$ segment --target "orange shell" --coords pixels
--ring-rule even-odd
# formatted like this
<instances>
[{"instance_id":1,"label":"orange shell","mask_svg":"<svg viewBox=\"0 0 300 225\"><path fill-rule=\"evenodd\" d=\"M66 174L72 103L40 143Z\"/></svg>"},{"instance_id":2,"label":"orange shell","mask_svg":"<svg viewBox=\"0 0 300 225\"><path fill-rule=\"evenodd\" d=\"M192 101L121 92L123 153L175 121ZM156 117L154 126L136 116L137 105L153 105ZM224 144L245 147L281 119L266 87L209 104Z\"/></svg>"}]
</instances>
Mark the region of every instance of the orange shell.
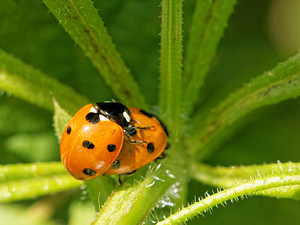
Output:
<instances>
[{"instance_id":1,"label":"orange shell","mask_svg":"<svg viewBox=\"0 0 300 225\"><path fill-rule=\"evenodd\" d=\"M159 121L153 116L147 114L142 111L138 108L133 108L133 107L128 109L132 112L131 116L133 119L130 124L136 127L152 127L148 129L137 129L137 134L132 136L132 140L137 141L145 141L148 143L137 144L129 142L127 138L125 138L122 149L118 157L120 167L116 169L112 166L104 173L105 175L122 174L129 173L149 163L155 159L160 156L166 147L167 143L167 135L163 127ZM152 153L147 149L147 144L153 143L154 149Z\"/></svg>"},{"instance_id":2,"label":"orange shell","mask_svg":"<svg viewBox=\"0 0 300 225\"><path fill-rule=\"evenodd\" d=\"M96 124L91 123L86 119L86 115L94 110L93 104L88 104L81 108L74 116L65 129L63 133L60 145L60 152L62 161L70 174L77 179L82 180L88 180L101 175L108 170L119 154L123 145L124 139L124 133L121 126L105 118ZM84 168L93 170L96 174L90 175L83 173ZM92 143L93 148L89 148L83 144L84 140L88 143ZM112 151L108 151L108 145L114 145L115 149ZM68 128L72 128L70 133L66 132Z\"/></svg>"}]
</instances>

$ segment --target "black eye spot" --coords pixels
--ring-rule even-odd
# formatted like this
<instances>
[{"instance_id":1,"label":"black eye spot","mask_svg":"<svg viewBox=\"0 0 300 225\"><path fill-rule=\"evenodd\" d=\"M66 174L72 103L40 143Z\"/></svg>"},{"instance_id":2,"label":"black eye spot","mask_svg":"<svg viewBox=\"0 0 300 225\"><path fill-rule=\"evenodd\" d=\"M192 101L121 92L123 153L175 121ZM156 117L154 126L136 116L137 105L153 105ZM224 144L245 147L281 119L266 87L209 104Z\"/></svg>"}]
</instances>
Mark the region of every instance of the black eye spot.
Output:
<instances>
[{"instance_id":1,"label":"black eye spot","mask_svg":"<svg viewBox=\"0 0 300 225\"><path fill-rule=\"evenodd\" d=\"M154 144L151 142L147 144L147 149L149 153L153 153L154 149L155 149Z\"/></svg>"},{"instance_id":2,"label":"black eye spot","mask_svg":"<svg viewBox=\"0 0 300 225\"><path fill-rule=\"evenodd\" d=\"M71 127L70 126L68 127L66 132L68 133L66 134L70 134L71 132Z\"/></svg>"},{"instance_id":3,"label":"black eye spot","mask_svg":"<svg viewBox=\"0 0 300 225\"><path fill-rule=\"evenodd\" d=\"M89 168L85 168L82 172L87 175L92 176L96 174L96 171L93 170Z\"/></svg>"},{"instance_id":4,"label":"black eye spot","mask_svg":"<svg viewBox=\"0 0 300 225\"><path fill-rule=\"evenodd\" d=\"M120 162L118 158L117 158L112 165L113 169L117 169L120 168Z\"/></svg>"},{"instance_id":5,"label":"black eye spot","mask_svg":"<svg viewBox=\"0 0 300 225\"><path fill-rule=\"evenodd\" d=\"M86 140L84 142L83 140L82 146L89 149L93 149L94 148L94 144Z\"/></svg>"},{"instance_id":6,"label":"black eye spot","mask_svg":"<svg viewBox=\"0 0 300 225\"><path fill-rule=\"evenodd\" d=\"M97 113L88 113L86 116L86 120L92 123L92 124L96 124L100 121L99 114Z\"/></svg>"},{"instance_id":7,"label":"black eye spot","mask_svg":"<svg viewBox=\"0 0 300 225\"><path fill-rule=\"evenodd\" d=\"M110 145L107 145L107 150L110 152L112 152L116 150L116 145L112 144L108 144Z\"/></svg>"}]
</instances>

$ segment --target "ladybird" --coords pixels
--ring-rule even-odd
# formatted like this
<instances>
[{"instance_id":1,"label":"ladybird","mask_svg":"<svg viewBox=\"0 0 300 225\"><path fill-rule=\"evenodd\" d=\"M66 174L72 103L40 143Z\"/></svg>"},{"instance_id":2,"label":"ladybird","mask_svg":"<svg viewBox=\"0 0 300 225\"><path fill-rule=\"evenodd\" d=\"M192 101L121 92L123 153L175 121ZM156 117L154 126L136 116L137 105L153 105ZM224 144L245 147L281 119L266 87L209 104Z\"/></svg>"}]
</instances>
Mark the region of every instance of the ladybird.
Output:
<instances>
[{"instance_id":1,"label":"ladybird","mask_svg":"<svg viewBox=\"0 0 300 225\"><path fill-rule=\"evenodd\" d=\"M143 110L136 108L128 108L120 102L101 102L94 105L89 104L81 108L74 116L66 127L63 133L60 145L60 152L62 161L69 173L77 179L84 180L89 180L94 178L103 174L122 174L129 173L147 164L158 157L164 150L167 144L167 131L161 122L153 115Z\"/></svg>"},{"instance_id":2,"label":"ladybird","mask_svg":"<svg viewBox=\"0 0 300 225\"><path fill-rule=\"evenodd\" d=\"M117 158L123 146L124 140L124 131L121 125L111 119L101 112L98 105L94 107L91 103L81 108L73 117L65 129L62 136L60 144L60 152L62 161L69 173L78 180L89 180L101 175L108 170ZM129 115L125 113L121 119L127 120ZM109 114L110 112L107 108L105 113ZM116 121L117 117L114 113L113 117Z\"/></svg>"},{"instance_id":3,"label":"ladybird","mask_svg":"<svg viewBox=\"0 0 300 225\"><path fill-rule=\"evenodd\" d=\"M104 102L96 103L96 109L98 109L99 113L106 117L115 122L124 128L126 128L128 127L131 120L131 112L126 106L119 102L109 101Z\"/></svg>"},{"instance_id":4,"label":"ladybird","mask_svg":"<svg viewBox=\"0 0 300 225\"><path fill-rule=\"evenodd\" d=\"M136 134L136 130L139 129L147 129L151 127L137 127L133 126L131 122L132 120L131 115L131 111L126 106L119 102L109 101L104 102L96 103L96 108L99 113L104 116L120 125L123 129L124 133L127 137L130 143L134 143L138 144L146 141L139 140L141 141L132 141L131 136Z\"/></svg>"},{"instance_id":5,"label":"ladybird","mask_svg":"<svg viewBox=\"0 0 300 225\"><path fill-rule=\"evenodd\" d=\"M124 139L123 147L119 155L111 166L104 174L106 175L123 174L130 173L143 166L149 163L161 155L166 148L167 144L168 133L167 130L157 117L143 110L138 108L130 107L129 109L131 117L132 118L129 125L133 128L135 128L135 132L130 135L132 141L129 139Z\"/></svg>"}]
</instances>

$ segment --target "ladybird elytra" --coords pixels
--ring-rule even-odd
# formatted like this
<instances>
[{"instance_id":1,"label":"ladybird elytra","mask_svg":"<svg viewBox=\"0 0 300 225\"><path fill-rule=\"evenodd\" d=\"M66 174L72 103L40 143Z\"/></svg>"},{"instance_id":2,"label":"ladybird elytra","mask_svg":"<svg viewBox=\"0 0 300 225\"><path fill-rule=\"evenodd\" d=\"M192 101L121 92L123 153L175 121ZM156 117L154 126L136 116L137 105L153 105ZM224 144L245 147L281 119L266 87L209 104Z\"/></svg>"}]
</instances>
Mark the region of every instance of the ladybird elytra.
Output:
<instances>
[{"instance_id":1,"label":"ladybird elytra","mask_svg":"<svg viewBox=\"0 0 300 225\"><path fill-rule=\"evenodd\" d=\"M62 161L69 173L77 179L84 180L88 180L101 175L111 166L119 154L123 145L124 137L124 133L121 126L104 117L103 118L98 114L99 121L95 123L97 120L96 115L92 115L97 113L92 104L89 104L80 109L73 117L67 126L64 132L61 140L60 147ZM108 151L107 146L109 145L113 145L115 149L114 151ZM72 132L68 135L68 127L71 127ZM90 115L87 119L85 115Z\"/></svg>"}]
</instances>

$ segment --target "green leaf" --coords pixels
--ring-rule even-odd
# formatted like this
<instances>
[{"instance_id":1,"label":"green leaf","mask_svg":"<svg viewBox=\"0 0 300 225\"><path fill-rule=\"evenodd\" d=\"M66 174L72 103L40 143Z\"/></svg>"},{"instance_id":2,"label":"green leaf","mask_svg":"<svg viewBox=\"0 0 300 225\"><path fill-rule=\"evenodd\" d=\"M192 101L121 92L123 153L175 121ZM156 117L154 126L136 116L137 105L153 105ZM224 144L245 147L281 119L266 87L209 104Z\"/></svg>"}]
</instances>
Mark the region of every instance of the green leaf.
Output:
<instances>
[{"instance_id":1,"label":"green leaf","mask_svg":"<svg viewBox=\"0 0 300 225\"><path fill-rule=\"evenodd\" d=\"M3 183L0 184L0 202L10 202L23 200L32 199L42 196L52 194L59 192L68 190L74 188L78 188L83 182L76 180L69 175L62 174L64 175L49 176L45 177L40 177L29 179L12 181Z\"/></svg>"},{"instance_id":2,"label":"green leaf","mask_svg":"<svg viewBox=\"0 0 300 225\"><path fill-rule=\"evenodd\" d=\"M61 162L49 162L45 163L41 163L21 164L1 165L0 168L0 183L6 182L9 181L22 179L33 178L43 176L47 176L61 174L66 174L66 171Z\"/></svg>"},{"instance_id":3,"label":"green leaf","mask_svg":"<svg viewBox=\"0 0 300 225\"><path fill-rule=\"evenodd\" d=\"M199 159L203 159L220 145L224 138L231 130L227 128L242 117L254 110L263 106L275 104L287 99L294 98L300 95L300 54L297 54L286 61L281 63L272 70L254 79L233 93L210 112L208 118L202 118L201 112L193 118L193 134L188 141L191 147L191 153Z\"/></svg>"},{"instance_id":4,"label":"green leaf","mask_svg":"<svg viewBox=\"0 0 300 225\"><path fill-rule=\"evenodd\" d=\"M227 1L221 0L207 0L205 1L197 0L195 11L193 17L193 21L191 25L189 39L187 45L187 51L184 63L184 72L183 87L184 99L189 100L184 102L185 113L188 114L193 110L193 107L198 98L199 91L203 84L204 80L216 51L218 45L228 23L229 18L233 11L236 0L231 0Z\"/></svg>"},{"instance_id":5,"label":"green leaf","mask_svg":"<svg viewBox=\"0 0 300 225\"><path fill-rule=\"evenodd\" d=\"M273 176L260 179L257 179L246 182L225 190L212 195L207 194L205 195L209 196L187 207L176 213L164 220L158 223L158 225L169 224L179 224L183 223L192 218L200 214L202 214L210 210L211 208L220 204L224 206L224 202L231 200L231 201L236 200L240 197L242 198L247 195L266 190L273 188L284 187L292 185L300 185L300 175L293 176L287 175L283 175L281 176Z\"/></svg>"},{"instance_id":6,"label":"green leaf","mask_svg":"<svg viewBox=\"0 0 300 225\"><path fill-rule=\"evenodd\" d=\"M161 6L162 10L161 23L161 44L160 67L160 114L167 125L173 138L177 138L180 136L181 106L181 92L182 60L182 0L162 0Z\"/></svg>"},{"instance_id":7,"label":"green leaf","mask_svg":"<svg viewBox=\"0 0 300 225\"><path fill-rule=\"evenodd\" d=\"M95 209L94 211L93 206L90 202L82 201L73 201L69 209L69 220L68 225L90 225L90 222L93 218L95 214Z\"/></svg>"},{"instance_id":8,"label":"green leaf","mask_svg":"<svg viewBox=\"0 0 300 225\"><path fill-rule=\"evenodd\" d=\"M9 204L5 203L7 204L1 204L0 207L0 215L1 221L5 221L5 224L10 225L18 224L19 225L29 225L27 224L34 225L58 225L60 224L56 221L48 218L51 216L51 206L44 204L46 205L34 205L34 204L30 207L20 204Z\"/></svg>"},{"instance_id":9,"label":"green leaf","mask_svg":"<svg viewBox=\"0 0 300 225\"><path fill-rule=\"evenodd\" d=\"M58 0L42 0L45 4L64 28L83 51L90 59L94 65L120 100L126 104L143 108L147 108L146 102L137 85L116 49L104 25L102 20L99 16L97 10L93 5L93 2L89 0L68 0L64 1Z\"/></svg>"},{"instance_id":10,"label":"green leaf","mask_svg":"<svg viewBox=\"0 0 300 225\"><path fill-rule=\"evenodd\" d=\"M20 157L29 162L43 162L53 160L57 160L59 153L57 150L57 139L53 136L53 132L49 131L47 132L25 133L21 133L13 135L9 137L4 141L3 139L4 147L8 151Z\"/></svg>"},{"instance_id":11,"label":"green leaf","mask_svg":"<svg viewBox=\"0 0 300 225\"><path fill-rule=\"evenodd\" d=\"M204 164L200 164L193 163L190 169L190 175L195 179L205 184L222 188L234 187L235 185L250 181L250 180L273 176L300 175L300 163L287 162L289 163L283 163L260 165L247 166L229 167L220 167L222 166L214 167ZM289 198L293 199L298 200L300 199L300 187L298 184L293 186L288 186L271 189L267 191L262 192L258 192L257 194L265 196L280 198Z\"/></svg>"},{"instance_id":12,"label":"green leaf","mask_svg":"<svg viewBox=\"0 0 300 225\"><path fill-rule=\"evenodd\" d=\"M0 49L0 89L9 93L19 98L39 106L43 108L51 111L53 110L52 97L53 97L69 111L72 112L76 111L80 106L90 101L85 98L77 93L71 88L60 83L53 78L47 76L40 71L28 65L16 58Z\"/></svg>"},{"instance_id":13,"label":"green leaf","mask_svg":"<svg viewBox=\"0 0 300 225\"><path fill-rule=\"evenodd\" d=\"M61 107L53 97L54 111L54 118L53 116L55 132L58 139L59 140L60 140L64 130L67 125L70 121L72 117L62 108Z\"/></svg>"}]
</instances>

